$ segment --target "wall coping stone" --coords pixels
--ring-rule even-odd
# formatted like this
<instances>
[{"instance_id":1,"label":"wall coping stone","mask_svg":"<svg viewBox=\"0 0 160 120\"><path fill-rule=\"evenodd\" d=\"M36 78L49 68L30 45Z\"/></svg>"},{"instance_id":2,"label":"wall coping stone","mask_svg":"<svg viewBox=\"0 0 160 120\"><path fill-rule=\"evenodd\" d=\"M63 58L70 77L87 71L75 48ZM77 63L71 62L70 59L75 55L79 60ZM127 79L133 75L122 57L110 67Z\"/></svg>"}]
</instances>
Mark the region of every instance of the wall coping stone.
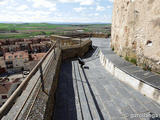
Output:
<instances>
[{"instance_id":1,"label":"wall coping stone","mask_svg":"<svg viewBox=\"0 0 160 120\"><path fill-rule=\"evenodd\" d=\"M141 68L125 60L113 52L111 48L109 47L111 46L102 47L104 46L98 46L103 54L108 60L114 64L114 66L118 68L124 72L137 79L159 90L160 90L160 75L159 75L155 73L153 73L149 71L145 71ZM103 43L109 44L110 40L111 39L102 39L103 41ZM100 42L102 42L101 39Z\"/></svg>"}]
</instances>

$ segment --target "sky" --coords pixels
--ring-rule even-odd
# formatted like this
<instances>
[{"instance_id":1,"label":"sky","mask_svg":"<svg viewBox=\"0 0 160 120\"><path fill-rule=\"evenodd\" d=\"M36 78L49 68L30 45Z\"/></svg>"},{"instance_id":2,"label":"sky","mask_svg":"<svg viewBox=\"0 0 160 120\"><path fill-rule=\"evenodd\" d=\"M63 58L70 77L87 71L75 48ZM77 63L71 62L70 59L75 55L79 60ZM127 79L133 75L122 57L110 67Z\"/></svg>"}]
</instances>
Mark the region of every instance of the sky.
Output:
<instances>
[{"instance_id":1,"label":"sky","mask_svg":"<svg viewBox=\"0 0 160 120\"><path fill-rule=\"evenodd\" d=\"M113 0L0 0L0 22L47 22L52 23L56 22L61 23L106 23L111 23L112 15Z\"/></svg>"}]
</instances>

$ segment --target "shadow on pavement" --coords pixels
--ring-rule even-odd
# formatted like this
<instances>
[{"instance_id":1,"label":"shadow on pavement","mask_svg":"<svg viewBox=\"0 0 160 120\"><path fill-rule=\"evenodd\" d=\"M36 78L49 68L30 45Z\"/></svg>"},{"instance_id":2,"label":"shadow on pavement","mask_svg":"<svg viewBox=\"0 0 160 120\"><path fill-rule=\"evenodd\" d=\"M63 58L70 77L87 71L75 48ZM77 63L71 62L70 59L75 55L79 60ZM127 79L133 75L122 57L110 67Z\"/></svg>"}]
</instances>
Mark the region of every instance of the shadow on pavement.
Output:
<instances>
[{"instance_id":1,"label":"shadow on pavement","mask_svg":"<svg viewBox=\"0 0 160 120\"><path fill-rule=\"evenodd\" d=\"M58 86L56 93L56 101L54 111L53 120L77 120L77 115L75 99L75 95L74 91L73 82L74 81L72 77L72 62L70 61L64 61L62 65L61 64L61 69L60 74Z\"/></svg>"}]
</instances>

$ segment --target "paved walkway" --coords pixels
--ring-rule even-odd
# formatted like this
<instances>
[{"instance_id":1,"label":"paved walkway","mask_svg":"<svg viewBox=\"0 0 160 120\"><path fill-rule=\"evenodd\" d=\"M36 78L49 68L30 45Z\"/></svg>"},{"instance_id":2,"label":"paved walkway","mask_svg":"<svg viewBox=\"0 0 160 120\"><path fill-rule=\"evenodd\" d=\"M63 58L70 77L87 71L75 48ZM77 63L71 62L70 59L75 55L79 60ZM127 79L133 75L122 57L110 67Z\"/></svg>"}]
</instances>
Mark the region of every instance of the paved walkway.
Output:
<instances>
[{"instance_id":1,"label":"paved walkway","mask_svg":"<svg viewBox=\"0 0 160 120\"><path fill-rule=\"evenodd\" d=\"M105 39L93 39L93 44L98 46L99 48L95 47L96 51L91 51L84 60L86 63L85 68L81 68L77 60L69 61L65 61L62 65L56 99L56 103L54 116L53 120L141 120L139 119L146 120L159 120L159 118L153 119L149 117L145 118L136 117L135 114L143 115L160 114L160 105L148 98L144 96L137 91L127 85L123 83L107 72L101 64L98 55L99 49L104 48L108 45L109 46L107 42L102 44L100 41ZM105 49L109 51L109 47Z\"/></svg>"}]
</instances>

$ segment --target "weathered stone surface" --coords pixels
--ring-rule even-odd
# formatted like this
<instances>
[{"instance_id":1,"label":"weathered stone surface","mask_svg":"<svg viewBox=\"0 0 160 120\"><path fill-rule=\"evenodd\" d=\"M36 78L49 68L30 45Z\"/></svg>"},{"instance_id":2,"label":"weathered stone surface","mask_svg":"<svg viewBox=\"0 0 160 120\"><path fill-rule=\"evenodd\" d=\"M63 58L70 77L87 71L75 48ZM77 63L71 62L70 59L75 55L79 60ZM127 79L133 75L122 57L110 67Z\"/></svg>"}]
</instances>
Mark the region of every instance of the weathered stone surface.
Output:
<instances>
[{"instance_id":1,"label":"weathered stone surface","mask_svg":"<svg viewBox=\"0 0 160 120\"><path fill-rule=\"evenodd\" d=\"M160 10L159 5L160 7L160 2L157 0L114 0L113 18L112 25L112 38L111 45L118 54L124 56L128 56L131 58L136 58L139 66L145 67L144 66L144 65L148 67L150 69L151 67L153 71L160 72L160 36L159 32L160 28Z\"/></svg>"},{"instance_id":2,"label":"weathered stone surface","mask_svg":"<svg viewBox=\"0 0 160 120\"><path fill-rule=\"evenodd\" d=\"M155 113L159 114L159 110L160 108L159 104L143 95L126 84L125 84L106 71L104 67L102 66L98 57L95 60L95 54L97 57L97 53L98 49L92 53L82 60L86 61L86 65L89 69L81 68L76 59L70 61L68 60L63 62L61 68L60 77L56 97L56 104L54 113L53 120L83 120L81 119L88 120L129 120L152 119L148 117L134 117L133 115L139 114L140 115L144 113L150 116L149 112ZM98 45L107 42L102 39L92 39L94 45ZM106 53L106 56L110 54Z\"/></svg>"},{"instance_id":3,"label":"weathered stone surface","mask_svg":"<svg viewBox=\"0 0 160 120\"><path fill-rule=\"evenodd\" d=\"M63 60L66 59L70 58L79 57L77 56L81 57L86 53L88 52L89 48L92 44L92 41L91 40L87 40L85 41L84 41L80 44L74 45L72 46L62 47L62 58Z\"/></svg>"}]
</instances>

